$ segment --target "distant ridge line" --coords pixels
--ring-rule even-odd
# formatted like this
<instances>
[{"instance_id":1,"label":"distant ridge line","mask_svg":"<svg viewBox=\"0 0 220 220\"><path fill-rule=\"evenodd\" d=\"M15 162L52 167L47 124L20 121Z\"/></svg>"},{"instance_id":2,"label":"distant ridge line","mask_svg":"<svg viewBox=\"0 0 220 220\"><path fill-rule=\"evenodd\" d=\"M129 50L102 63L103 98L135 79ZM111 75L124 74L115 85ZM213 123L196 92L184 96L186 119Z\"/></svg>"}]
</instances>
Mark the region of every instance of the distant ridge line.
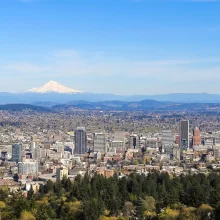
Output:
<instances>
[{"instance_id":1,"label":"distant ridge line","mask_svg":"<svg viewBox=\"0 0 220 220\"><path fill-rule=\"evenodd\" d=\"M156 95L134 95L128 96L124 95L104 94L86 93L88 92L78 93L60 93L52 91L49 91L45 93L32 92L14 93L5 93L7 92L0 93L0 104L17 103L24 103L28 104L37 103L53 103L52 105L60 104L64 104L68 103L72 101L80 101L80 100L92 102L110 101L114 100L117 101L136 102L144 100L152 100L165 102L186 103L220 103L220 95L216 94L200 93L176 93Z\"/></svg>"}]
</instances>

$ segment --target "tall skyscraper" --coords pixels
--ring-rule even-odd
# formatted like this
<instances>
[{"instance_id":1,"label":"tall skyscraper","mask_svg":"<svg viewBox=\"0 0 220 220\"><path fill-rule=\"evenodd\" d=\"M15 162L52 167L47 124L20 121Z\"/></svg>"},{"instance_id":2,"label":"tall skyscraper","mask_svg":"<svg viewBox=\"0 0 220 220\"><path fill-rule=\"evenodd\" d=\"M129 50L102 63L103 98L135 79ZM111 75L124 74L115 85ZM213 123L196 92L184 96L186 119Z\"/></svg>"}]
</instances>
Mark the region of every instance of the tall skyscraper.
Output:
<instances>
[{"instance_id":1,"label":"tall skyscraper","mask_svg":"<svg viewBox=\"0 0 220 220\"><path fill-rule=\"evenodd\" d=\"M201 144L201 140L200 131L197 126L193 131L193 136L192 143L193 141L193 146L196 146Z\"/></svg>"},{"instance_id":2,"label":"tall skyscraper","mask_svg":"<svg viewBox=\"0 0 220 220\"><path fill-rule=\"evenodd\" d=\"M93 136L93 142L94 152L98 152L105 153L107 152L106 145L106 138L104 133L95 133Z\"/></svg>"},{"instance_id":3,"label":"tall skyscraper","mask_svg":"<svg viewBox=\"0 0 220 220\"><path fill-rule=\"evenodd\" d=\"M75 132L75 152L74 150L75 154L79 155L82 154L84 154L86 152L87 148L87 139L86 132L84 127L78 127L76 131Z\"/></svg>"},{"instance_id":4,"label":"tall skyscraper","mask_svg":"<svg viewBox=\"0 0 220 220\"><path fill-rule=\"evenodd\" d=\"M32 155L32 158L35 158L35 154L34 156L36 146L36 142L32 141L30 145L30 151Z\"/></svg>"},{"instance_id":5,"label":"tall skyscraper","mask_svg":"<svg viewBox=\"0 0 220 220\"><path fill-rule=\"evenodd\" d=\"M185 149L189 148L189 121L187 120L184 120L180 121L180 147L181 149Z\"/></svg>"},{"instance_id":6,"label":"tall skyscraper","mask_svg":"<svg viewBox=\"0 0 220 220\"><path fill-rule=\"evenodd\" d=\"M12 147L12 161L17 163L20 162L21 162L22 158L22 145L20 144L13 144Z\"/></svg>"}]
</instances>

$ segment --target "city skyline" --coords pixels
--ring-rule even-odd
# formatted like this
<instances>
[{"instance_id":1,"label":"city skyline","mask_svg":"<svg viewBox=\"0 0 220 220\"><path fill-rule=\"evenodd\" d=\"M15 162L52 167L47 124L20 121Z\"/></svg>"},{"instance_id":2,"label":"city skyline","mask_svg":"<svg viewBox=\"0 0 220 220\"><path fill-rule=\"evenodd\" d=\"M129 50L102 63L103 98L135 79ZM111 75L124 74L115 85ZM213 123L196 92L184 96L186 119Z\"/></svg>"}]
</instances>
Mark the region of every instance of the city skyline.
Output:
<instances>
[{"instance_id":1,"label":"city skyline","mask_svg":"<svg viewBox=\"0 0 220 220\"><path fill-rule=\"evenodd\" d=\"M162 220L167 219L184 220L188 218L202 220L220 220L220 174L220 73L220 12L220 0L0 0L0 193L0 220L43 220L47 219L76 220L126 220L131 219L142 220L147 219Z\"/></svg>"},{"instance_id":2,"label":"city skyline","mask_svg":"<svg viewBox=\"0 0 220 220\"><path fill-rule=\"evenodd\" d=\"M220 43L219 37L220 29L219 1L193 1L188 0L164 1L136 0L106 1L94 0L93 2L84 0L80 1L36 0L2 0L0 10L0 24L1 32L0 41L1 47L0 58L0 84L2 92L20 92L41 85L50 80L54 80L71 88L87 92L100 93L110 93L126 95L137 94L157 94L181 92L193 92L198 93L203 92L220 94L218 87L220 80L220 53L217 49Z\"/></svg>"}]
</instances>

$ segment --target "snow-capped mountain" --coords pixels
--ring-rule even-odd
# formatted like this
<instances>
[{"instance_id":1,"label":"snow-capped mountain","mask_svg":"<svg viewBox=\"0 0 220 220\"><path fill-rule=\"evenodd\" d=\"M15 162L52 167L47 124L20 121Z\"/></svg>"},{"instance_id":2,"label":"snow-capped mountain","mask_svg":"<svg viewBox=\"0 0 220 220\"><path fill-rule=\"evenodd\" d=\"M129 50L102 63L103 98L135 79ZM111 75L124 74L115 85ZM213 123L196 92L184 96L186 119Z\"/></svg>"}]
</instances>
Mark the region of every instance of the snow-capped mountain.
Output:
<instances>
[{"instance_id":1,"label":"snow-capped mountain","mask_svg":"<svg viewBox=\"0 0 220 220\"><path fill-rule=\"evenodd\" d=\"M52 80L46 83L46 84L39 88L34 88L27 91L27 92L42 93L49 93L53 92L58 93L65 93L69 94L84 93L81 91L77 90L67 87L64 86L60 84L59 83Z\"/></svg>"}]
</instances>

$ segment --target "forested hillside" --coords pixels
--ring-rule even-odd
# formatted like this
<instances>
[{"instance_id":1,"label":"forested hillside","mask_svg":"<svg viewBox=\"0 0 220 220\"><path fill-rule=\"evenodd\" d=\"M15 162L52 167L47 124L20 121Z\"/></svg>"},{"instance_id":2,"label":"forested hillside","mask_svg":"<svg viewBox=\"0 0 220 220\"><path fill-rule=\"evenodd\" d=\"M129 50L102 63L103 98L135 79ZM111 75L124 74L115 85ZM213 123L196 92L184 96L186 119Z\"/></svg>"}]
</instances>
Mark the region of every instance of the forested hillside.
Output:
<instances>
[{"instance_id":1,"label":"forested hillside","mask_svg":"<svg viewBox=\"0 0 220 220\"><path fill-rule=\"evenodd\" d=\"M38 193L34 194L33 190L29 191L26 199L21 192L16 192L9 196L9 192L4 188L0 188L0 205L2 220L13 220L17 219L28 220L53 220L57 219L68 220L81 220L134 219L176 219L180 220L189 219L195 220L220 219L220 175L213 173L207 176L203 174L182 176L179 177L171 176L166 173L152 173L147 176L142 175L132 174L128 177L118 178L117 175L107 179L99 175L95 175L91 178L87 175L83 178L78 175L73 183L68 179L64 179L60 182L55 183L48 181L44 186L42 185Z\"/></svg>"}]
</instances>

